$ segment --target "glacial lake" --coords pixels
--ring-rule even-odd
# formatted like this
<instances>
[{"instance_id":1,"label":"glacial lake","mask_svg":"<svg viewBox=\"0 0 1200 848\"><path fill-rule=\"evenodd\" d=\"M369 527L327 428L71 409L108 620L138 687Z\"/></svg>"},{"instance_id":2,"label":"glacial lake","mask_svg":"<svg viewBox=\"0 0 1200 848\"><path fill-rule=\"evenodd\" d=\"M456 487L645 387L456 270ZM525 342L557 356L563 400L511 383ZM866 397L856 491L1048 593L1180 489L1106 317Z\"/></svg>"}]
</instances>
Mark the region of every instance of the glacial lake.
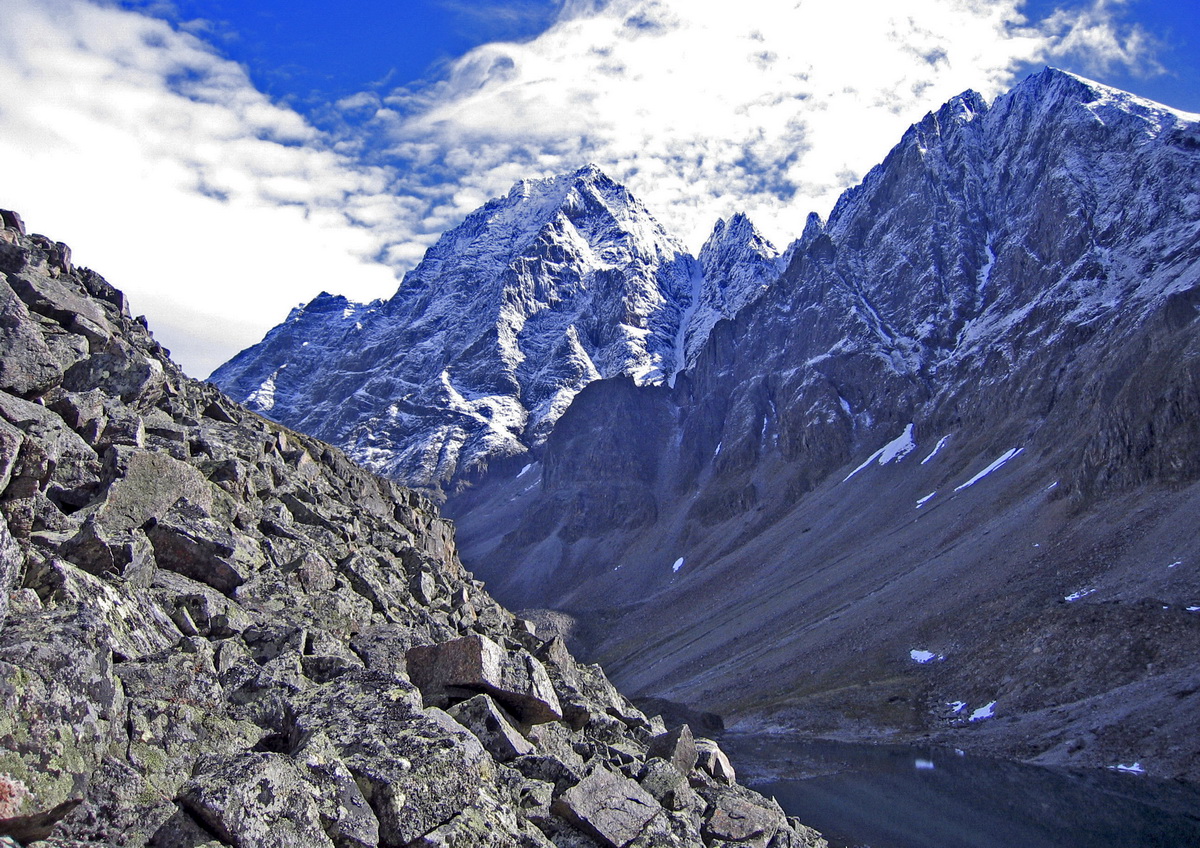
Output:
<instances>
[{"instance_id":1,"label":"glacial lake","mask_svg":"<svg viewBox=\"0 0 1200 848\"><path fill-rule=\"evenodd\" d=\"M1056 769L961 755L955 750L800 740L774 735L744 736L730 733L721 738L721 745L731 756L742 780L764 794L775 797L786 812L823 832L833 848L1108 848L1134 848L1200 846L1200 786L1113 771Z\"/></svg>"}]
</instances>

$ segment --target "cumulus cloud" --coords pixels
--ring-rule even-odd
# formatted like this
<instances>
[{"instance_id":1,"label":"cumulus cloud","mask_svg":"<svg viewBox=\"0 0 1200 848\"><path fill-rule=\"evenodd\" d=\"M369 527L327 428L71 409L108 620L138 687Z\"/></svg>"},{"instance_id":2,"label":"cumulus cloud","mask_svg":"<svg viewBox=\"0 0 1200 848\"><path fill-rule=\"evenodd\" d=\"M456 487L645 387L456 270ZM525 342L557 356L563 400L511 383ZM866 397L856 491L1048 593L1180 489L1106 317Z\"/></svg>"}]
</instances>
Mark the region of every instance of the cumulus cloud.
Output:
<instances>
[{"instance_id":1,"label":"cumulus cloud","mask_svg":"<svg viewBox=\"0 0 1200 848\"><path fill-rule=\"evenodd\" d=\"M220 57L204 42L151 17L76 0L5 0L4 24L0 31L0 203L19 210L31 227L73 244L77 260L100 271L128 292L135 308L148 314L157 334L191 373L202 375L257 338L295 304L327 289L367 298L390 293L396 286L394 272L372 260L406 237L403 223L409 212L390 193L392 177L387 168L363 165L335 151L299 114L274 104L253 86L241 67Z\"/></svg>"},{"instance_id":2,"label":"cumulus cloud","mask_svg":"<svg viewBox=\"0 0 1200 848\"><path fill-rule=\"evenodd\" d=\"M465 199L496 194L518 177L557 173L593 160L626 183L692 247L700 245L716 218L743 209L776 241L785 243L801 231L808 211L828 212L839 194L883 157L910 122L969 86L991 98L1012 84L1017 69L1057 57L1086 55L1096 63L1153 68L1152 42L1143 31L1118 25L1119 4L1104 1L1034 23L1023 17L1021 0L840 0L836 3L753 0L719 4L674 0L613 0L569 5L556 25L530 43L484 45L458 60L442 84L415 94L404 90L392 99L394 152L421 173L455 185ZM439 220L455 220L468 210L449 196L440 197Z\"/></svg>"},{"instance_id":3,"label":"cumulus cloud","mask_svg":"<svg viewBox=\"0 0 1200 848\"><path fill-rule=\"evenodd\" d=\"M201 375L259 337L294 305L324 289L362 300L386 295L440 233L518 179L556 174L593 161L627 184L690 248L698 249L717 217L744 210L781 246L801 231L808 211L828 212L837 196L883 157L908 124L969 86L991 98L1012 84L1019 69L1061 58L1153 74L1155 43L1142 29L1122 25L1123 3L1099 0L1031 22L1022 15L1023 0L840 0L836 3L784 0L697 3L689 0L561 0L556 20L536 38L482 45L449 65L441 79L343 98L316 118L325 131L256 90L244 71L204 40L204 25L178 25L94 0L6 0L0 33L0 204L18 209L32 226L71 243L78 258L120 284L189 371Z\"/></svg>"}]
</instances>

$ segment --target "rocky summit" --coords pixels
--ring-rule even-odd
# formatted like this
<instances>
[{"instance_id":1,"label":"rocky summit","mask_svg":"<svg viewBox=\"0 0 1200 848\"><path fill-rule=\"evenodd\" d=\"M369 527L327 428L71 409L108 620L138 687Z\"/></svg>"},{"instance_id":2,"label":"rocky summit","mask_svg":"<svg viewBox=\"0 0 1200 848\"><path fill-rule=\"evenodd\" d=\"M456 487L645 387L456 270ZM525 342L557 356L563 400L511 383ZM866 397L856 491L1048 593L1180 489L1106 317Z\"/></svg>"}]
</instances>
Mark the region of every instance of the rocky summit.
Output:
<instances>
[{"instance_id":1,"label":"rocky summit","mask_svg":"<svg viewBox=\"0 0 1200 848\"><path fill-rule=\"evenodd\" d=\"M629 377L639 384L660 384L670 379L700 347L714 323L752 299L778 273L776 252L742 215L718 226L700 259L693 258L628 191L592 165L552 179L522 181L442 236L389 300L363 305L327 293L298 308L261 341L216 370L210 378L230 395L275 420L338 444L360 464L440 497L470 486L491 472L514 473L535 460L550 432L583 386L602 378Z\"/></svg>"},{"instance_id":2,"label":"rocky summit","mask_svg":"<svg viewBox=\"0 0 1200 848\"><path fill-rule=\"evenodd\" d=\"M185 378L117 290L89 269L74 267L66 245L26 233L18 215L4 211L0 240L0 804L0 844L180 848L434 846L751 846L777 848L824 844L816 833L785 817L776 804L736 784L733 766L714 743L638 710L609 683L600 667L574 661L560 638L545 639L494 601L457 559L453 529L428 499L356 467L340 450L243 409L212 386Z\"/></svg>"}]
</instances>

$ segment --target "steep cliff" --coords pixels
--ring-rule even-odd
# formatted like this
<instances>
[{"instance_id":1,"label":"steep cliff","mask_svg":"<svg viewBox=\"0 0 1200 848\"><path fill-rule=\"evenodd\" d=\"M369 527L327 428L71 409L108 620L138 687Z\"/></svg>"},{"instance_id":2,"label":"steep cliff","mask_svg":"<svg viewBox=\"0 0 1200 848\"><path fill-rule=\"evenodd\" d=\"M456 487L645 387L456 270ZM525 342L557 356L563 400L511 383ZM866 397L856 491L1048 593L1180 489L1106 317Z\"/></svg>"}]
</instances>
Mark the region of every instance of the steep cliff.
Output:
<instances>
[{"instance_id":1,"label":"steep cliff","mask_svg":"<svg viewBox=\"0 0 1200 848\"><path fill-rule=\"evenodd\" d=\"M494 601L457 559L453 530L427 499L358 468L337 449L258 416L181 373L116 290L91 270L73 267L66 246L25 232L18 217L5 211L0 237L0 638L0 842L52 846L149 845L167 848L294 846L589 846L814 845L823 842L764 798L736 785L732 768L716 744L642 713L612 687L599 667L576 663L560 639L545 640Z\"/></svg>"}]
</instances>

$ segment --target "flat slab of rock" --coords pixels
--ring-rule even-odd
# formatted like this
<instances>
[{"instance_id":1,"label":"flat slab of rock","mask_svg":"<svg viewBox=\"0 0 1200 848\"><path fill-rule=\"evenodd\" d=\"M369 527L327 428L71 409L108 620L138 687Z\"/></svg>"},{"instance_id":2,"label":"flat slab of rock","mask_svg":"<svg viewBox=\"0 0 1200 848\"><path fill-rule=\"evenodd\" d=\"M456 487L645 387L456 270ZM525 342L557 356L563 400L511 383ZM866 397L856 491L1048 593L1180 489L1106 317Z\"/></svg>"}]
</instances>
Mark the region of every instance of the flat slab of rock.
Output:
<instances>
[{"instance_id":1,"label":"flat slab of rock","mask_svg":"<svg viewBox=\"0 0 1200 848\"><path fill-rule=\"evenodd\" d=\"M205 511L212 505L212 494L209 483L197 469L166 454L142 450L137 450L129 454L123 476L111 485L97 511L97 523L111 531L124 531L139 527L152 517L162 515L181 497Z\"/></svg>"},{"instance_id":2,"label":"flat slab of rock","mask_svg":"<svg viewBox=\"0 0 1200 848\"><path fill-rule=\"evenodd\" d=\"M181 793L180 800L189 810L228 843L239 846L259 846L266 848L334 848L334 844L320 826L316 787L307 780L300 767L290 758L280 754L251 752L228 760L206 763L200 767Z\"/></svg>"},{"instance_id":3,"label":"flat slab of rock","mask_svg":"<svg viewBox=\"0 0 1200 848\"><path fill-rule=\"evenodd\" d=\"M633 781L604 770L597 770L566 791L554 802L553 811L610 848L623 848L639 836L662 809L655 799Z\"/></svg>"},{"instance_id":4,"label":"flat slab of rock","mask_svg":"<svg viewBox=\"0 0 1200 848\"><path fill-rule=\"evenodd\" d=\"M537 724L562 719L562 710L545 667L525 650L507 651L486 636L472 635L431 646L420 646L410 649L406 655L409 678L417 685L428 702L436 704L448 702L448 689L461 689L485 692L514 713L519 720L527 724Z\"/></svg>"},{"instance_id":5,"label":"flat slab of rock","mask_svg":"<svg viewBox=\"0 0 1200 848\"><path fill-rule=\"evenodd\" d=\"M781 813L751 802L731 791L722 790L710 800L711 812L702 829L702 834L708 841L715 840L744 844L753 848L766 848L780 827L786 823Z\"/></svg>"}]
</instances>

